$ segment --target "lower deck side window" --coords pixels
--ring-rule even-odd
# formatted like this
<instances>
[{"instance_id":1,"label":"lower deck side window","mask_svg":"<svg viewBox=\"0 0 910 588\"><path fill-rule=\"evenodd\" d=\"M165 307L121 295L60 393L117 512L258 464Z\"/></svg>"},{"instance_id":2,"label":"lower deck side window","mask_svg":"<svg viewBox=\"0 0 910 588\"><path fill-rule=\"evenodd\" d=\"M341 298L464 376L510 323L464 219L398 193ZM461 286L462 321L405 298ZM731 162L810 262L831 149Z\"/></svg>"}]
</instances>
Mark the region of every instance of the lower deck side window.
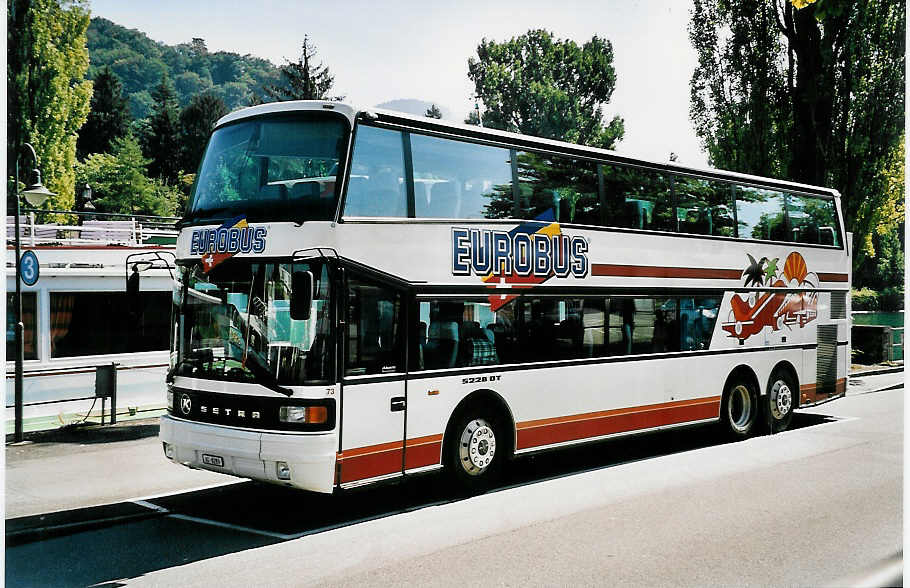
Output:
<instances>
[{"instance_id":1,"label":"lower deck side window","mask_svg":"<svg viewBox=\"0 0 910 588\"><path fill-rule=\"evenodd\" d=\"M38 358L36 335L36 311L37 307L36 296L35 292L26 292L21 294L22 308L22 320L24 327L23 337L24 359L33 360ZM15 293L7 293L7 309L6 318L7 334L6 355L7 361L14 361L17 353L15 338L16 319L15 314Z\"/></svg>"},{"instance_id":2,"label":"lower deck side window","mask_svg":"<svg viewBox=\"0 0 910 588\"><path fill-rule=\"evenodd\" d=\"M412 369L419 370L549 361L701 350L709 349L720 303L720 296L629 296L607 297L509 296L496 295L482 298L443 298L418 301L417 341Z\"/></svg>"},{"instance_id":3,"label":"lower deck side window","mask_svg":"<svg viewBox=\"0 0 910 588\"><path fill-rule=\"evenodd\" d=\"M144 292L137 298L130 300L128 294L121 292L50 292L50 322L51 358L167 350L171 297L170 292Z\"/></svg>"}]
</instances>

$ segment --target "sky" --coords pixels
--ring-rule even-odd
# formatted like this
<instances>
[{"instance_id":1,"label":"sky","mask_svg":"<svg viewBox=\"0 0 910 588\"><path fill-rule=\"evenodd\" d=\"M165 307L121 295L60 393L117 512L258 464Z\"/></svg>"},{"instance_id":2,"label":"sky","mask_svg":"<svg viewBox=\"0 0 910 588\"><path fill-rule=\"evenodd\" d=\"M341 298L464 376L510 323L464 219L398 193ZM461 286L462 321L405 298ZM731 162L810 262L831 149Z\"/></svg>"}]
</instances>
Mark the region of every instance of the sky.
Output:
<instances>
[{"instance_id":1,"label":"sky","mask_svg":"<svg viewBox=\"0 0 910 588\"><path fill-rule=\"evenodd\" d=\"M448 117L461 122L473 105L473 85L467 77L467 61L483 38L503 41L537 28L545 28L561 39L571 39L580 44L596 35L612 42L617 81L613 97L604 109L606 122L616 114L625 119L625 138L616 146L619 153L666 162L671 151L678 154L680 163L705 167L706 159L689 119L689 81L696 63L696 55L687 38L691 0L510 1L458 2L435 1L325 2L254 0L162 0L140 2L133 0L90 0L91 13L126 27L138 29L157 41L169 44L188 42L194 37L204 38L209 51L230 51L268 59L277 65L297 60L305 33L316 46L318 57L335 77L334 92L356 106L370 107L394 99L410 98L437 103Z\"/></svg>"}]
</instances>

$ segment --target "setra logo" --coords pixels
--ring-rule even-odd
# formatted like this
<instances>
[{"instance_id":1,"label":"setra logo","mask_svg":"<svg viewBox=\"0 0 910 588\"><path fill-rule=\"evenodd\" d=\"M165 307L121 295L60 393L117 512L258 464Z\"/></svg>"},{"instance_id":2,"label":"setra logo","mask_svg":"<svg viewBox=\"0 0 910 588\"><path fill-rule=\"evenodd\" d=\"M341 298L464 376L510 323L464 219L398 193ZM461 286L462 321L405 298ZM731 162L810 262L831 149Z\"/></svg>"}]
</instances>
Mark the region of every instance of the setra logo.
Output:
<instances>
[{"instance_id":1,"label":"setra logo","mask_svg":"<svg viewBox=\"0 0 910 588\"><path fill-rule=\"evenodd\" d=\"M190 415L192 408L192 404L191 399L189 395L184 393L181 397L180 401L180 405L181 411L184 415Z\"/></svg>"}]
</instances>

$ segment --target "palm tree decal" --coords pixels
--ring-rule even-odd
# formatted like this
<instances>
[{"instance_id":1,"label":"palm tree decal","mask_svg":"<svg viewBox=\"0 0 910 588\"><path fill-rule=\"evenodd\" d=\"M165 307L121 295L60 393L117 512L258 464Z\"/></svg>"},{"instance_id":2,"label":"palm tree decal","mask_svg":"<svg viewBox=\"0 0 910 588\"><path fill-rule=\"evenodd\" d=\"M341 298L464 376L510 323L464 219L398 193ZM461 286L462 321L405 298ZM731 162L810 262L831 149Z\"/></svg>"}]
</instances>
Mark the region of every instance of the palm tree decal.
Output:
<instances>
[{"instance_id":1,"label":"palm tree decal","mask_svg":"<svg viewBox=\"0 0 910 588\"><path fill-rule=\"evenodd\" d=\"M742 275L745 279L744 286L748 287L753 284L760 286L763 286L765 274L763 267L764 263L767 262L767 258L763 257L757 262L754 257L747 253L747 255L750 261L750 265L745 269Z\"/></svg>"}]
</instances>

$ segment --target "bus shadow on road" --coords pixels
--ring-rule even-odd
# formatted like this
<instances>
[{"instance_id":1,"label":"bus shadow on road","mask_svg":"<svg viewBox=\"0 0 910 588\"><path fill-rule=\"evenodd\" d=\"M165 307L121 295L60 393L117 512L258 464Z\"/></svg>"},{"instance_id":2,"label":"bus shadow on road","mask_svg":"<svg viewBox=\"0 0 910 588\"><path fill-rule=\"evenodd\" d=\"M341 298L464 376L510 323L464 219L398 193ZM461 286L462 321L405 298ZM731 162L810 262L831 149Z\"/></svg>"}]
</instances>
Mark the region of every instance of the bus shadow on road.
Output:
<instances>
[{"instance_id":1,"label":"bus shadow on road","mask_svg":"<svg viewBox=\"0 0 910 588\"><path fill-rule=\"evenodd\" d=\"M157 510L151 517L119 522L115 520L101 528L63 530L44 540L7 547L6 584L11 585L120 585L115 579L137 577L146 573L284 541L467 498L465 494L454 489L442 475L434 474L405 478L401 482L326 495L252 482L244 482L148 500ZM608 440L515 459L498 485L489 491L495 492L637 461L729 443L729 439L713 426L700 426ZM832 422L838 419L823 415L796 413L790 430ZM14 520L20 529L30 521ZM74 519L82 514L74 510ZM124 503L132 507L140 503Z\"/></svg>"}]
</instances>

